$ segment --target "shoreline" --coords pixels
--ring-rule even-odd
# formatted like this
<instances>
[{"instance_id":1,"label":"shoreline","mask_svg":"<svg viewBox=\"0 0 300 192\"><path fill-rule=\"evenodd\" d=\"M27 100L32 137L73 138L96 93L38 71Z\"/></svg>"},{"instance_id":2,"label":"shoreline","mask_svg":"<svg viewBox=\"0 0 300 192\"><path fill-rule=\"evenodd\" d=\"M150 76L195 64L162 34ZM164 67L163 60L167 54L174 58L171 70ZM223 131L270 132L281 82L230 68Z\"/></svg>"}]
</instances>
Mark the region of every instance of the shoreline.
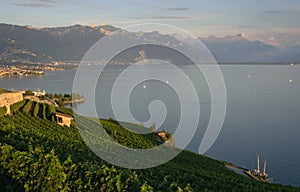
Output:
<instances>
[{"instance_id":1,"label":"shoreline","mask_svg":"<svg viewBox=\"0 0 300 192\"><path fill-rule=\"evenodd\" d=\"M246 168L242 167L226 162L224 162L225 167L232 171L236 173L247 177L255 180L258 181L269 183L270 183L270 179L269 181L268 178L264 179L262 179L251 174L251 170Z\"/></svg>"},{"instance_id":2,"label":"shoreline","mask_svg":"<svg viewBox=\"0 0 300 192\"><path fill-rule=\"evenodd\" d=\"M84 97L83 99L77 99L68 101L64 101L63 104L64 105L78 104L86 102L85 101Z\"/></svg>"}]
</instances>

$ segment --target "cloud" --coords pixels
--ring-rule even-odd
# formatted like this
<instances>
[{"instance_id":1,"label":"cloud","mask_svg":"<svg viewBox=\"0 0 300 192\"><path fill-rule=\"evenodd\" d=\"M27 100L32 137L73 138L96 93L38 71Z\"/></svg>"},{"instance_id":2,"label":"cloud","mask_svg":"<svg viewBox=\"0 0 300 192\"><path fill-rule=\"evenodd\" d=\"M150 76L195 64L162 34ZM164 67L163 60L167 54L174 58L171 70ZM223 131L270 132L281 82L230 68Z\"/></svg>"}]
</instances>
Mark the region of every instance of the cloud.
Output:
<instances>
[{"instance_id":1,"label":"cloud","mask_svg":"<svg viewBox=\"0 0 300 192\"><path fill-rule=\"evenodd\" d=\"M207 20L207 18L205 17L201 17L183 16L160 16L154 17L148 16L142 17L144 16L138 16L134 17L130 17L125 20L113 21L110 22L110 24L115 25L125 25L139 24L143 22L152 22L156 19L157 20L161 19L162 20L171 20L169 21L176 20L185 20L185 19L189 20L200 21Z\"/></svg>"},{"instance_id":2,"label":"cloud","mask_svg":"<svg viewBox=\"0 0 300 192\"><path fill-rule=\"evenodd\" d=\"M267 10L263 11L263 13L270 14L280 13L278 12L280 11L272 10Z\"/></svg>"},{"instance_id":3,"label":"cloud","mask_svg":"<svg viewBox=\"0 0 300 192\"><path fill-rule=\"evenodd\" d=\"M47 7L56 7L56 4L59 3L58 1L54 0L33 0L31 1L25 1L10 3L13 5L21 7L32 7L36 8Z\"/></svg>"},{"instance_id":4,"label":"cloud","mask_svg":"<svg viewBox=\"0 0 300 192\"><path fill-rule=\"evenodd\" d=\"M56 6L45 3L12 3L13 5L21 7L34 7L38 8L43 7L54 7Z\"/></svg>"},{"instance_id":5,"label":"cloud","mask_svg":"<svg viewBox=\"0 0 300 192\"><path fill-rule=\"evenodd\" d=\"M131 1L133 2L129 2L128 4L139 5L143 4L143 2L135 1Z\"/></svg>"},{"instance_id":6,"label":"cloud","mask_svg":"<svg viewBox=\"0 0 300 192\"><path fill-rule=\"evenodd\" d=\"M175 11L183 11L190 10L190 8L186 7L172 7L168 8L164 8L161 10Z\"/></svg>"},{"instance_id":7,"label":"cloud","mask_svg":"<svg viewBox=\"0 0 300 192\"><path fill-rule=\"evenodd\" d=\"M189 16L154 16L152 17L132 17L135 19L153 19L151 20L162 19L160 20L165 19L171 20L174 19L190 19L193 17Z\"/></svg>"},{"instance_id":8,"label":"cloud","mask_svg":"<svg viewBox=\"0 0 300 192\"><path fill-rule=\"evenodd\" d=\"M208 26L203 26L200 28L207 29L221 29L232 28L232 26L228 25L206 25Z\"/></svg>"},{"instance_id":9,"label":"cloud","mask_svg":"<svg viewBox=\"0 0 300 192\"><path fill-rule=\"evenodd\" d=\"M268 40L273 41L275 41L275 37L269 37Z\"/></svg>"},{"instance_id":10,"label":"cloud","mask_svg":"<svg viewBox=\"0 0 300 192\"><path fill-rule=\"evenodd\" d=\"M281 45L273 35L271 38L270 36L267 40L267 43L273 46L277 47L281 46Z\"/></svg>"},{"instance_id":11,"label":"cloud","mask_svg":"<svg viewBox=\"0 0 300 192\"><path fill-rule=\"evenodd\" d=\"M237 27L246 29L250 29L254 28L254 26L248 25L240 25Z\"/></svg>"}]
</instances>

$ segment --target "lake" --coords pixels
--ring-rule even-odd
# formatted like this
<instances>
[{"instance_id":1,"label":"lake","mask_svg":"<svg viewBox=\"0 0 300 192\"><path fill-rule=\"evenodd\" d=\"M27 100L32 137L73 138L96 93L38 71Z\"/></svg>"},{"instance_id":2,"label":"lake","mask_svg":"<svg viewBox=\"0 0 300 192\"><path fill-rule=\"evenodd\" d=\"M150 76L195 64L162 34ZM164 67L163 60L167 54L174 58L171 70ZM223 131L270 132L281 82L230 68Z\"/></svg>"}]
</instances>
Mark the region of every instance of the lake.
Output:
<instances>
[{"instance_id":1,"label":"lake","mask_svg":"<svg viewBox=\"0 0 300 192\"><path fill-rule=\"evenodd\" d=\"M260 154L261 158L267 158L267 171L276 183L300 186L300 94L300 65L220 65L227 91L227 107L225 120L221 131L215 143L205 155L249 168L256 168L256 152ZM161 128L173 133L180 118L180 105L178 97L172 88L166 83L155 81L146 81L136 86L130 96L130 109L134 117L140 121L147 121L149 117L148 106L154 99L163 101L168 111L165 121ZM53 93L71 93L76 70L66 70L64 71L50 71L41 77L8 77L0 79L0 87L17 90L21 89L42 90ZM95 94L80 93L87 98L86 102L76 107L76 112L88 116L92 115L90 108L95 97L96 110L101 117L108 118L113 116L109 101L111 88L116 78L125 68L120 66L108 68L100 75ZM197 152L205 129L208 122L211 104L209 90L206 82L202 75L191 66L181 66L180 68L186 73L193 83L198 94L201 112L199 125L197 131L187 149ZM88 86L89 76L81 80ZM86 70L94 71L92 66ZM126 79L122 82L126 85Z\"/></svg>"}]
</instances>

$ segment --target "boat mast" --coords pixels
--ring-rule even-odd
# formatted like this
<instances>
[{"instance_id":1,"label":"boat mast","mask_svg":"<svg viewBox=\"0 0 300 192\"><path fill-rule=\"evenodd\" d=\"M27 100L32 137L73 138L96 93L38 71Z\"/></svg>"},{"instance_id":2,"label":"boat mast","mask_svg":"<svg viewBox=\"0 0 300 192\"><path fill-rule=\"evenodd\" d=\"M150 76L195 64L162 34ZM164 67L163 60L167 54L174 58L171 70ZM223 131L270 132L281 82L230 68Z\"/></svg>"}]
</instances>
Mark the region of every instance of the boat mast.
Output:
<instances>
[{"instance_id":1,"label":"boat mast","mask_svg":"<svg viewBox=\"0 0 300 192\"><path fill-rule=\"evenodd\" d=\"M266 162L267 160L265 158L264 162L264 166L263 175L266 175Z\"/></svg>"},{"instance_id":2,"label":"boat mast","mask_svg":"<svg viewBox=\"0 0 300 192\"><path fill-rule=\"evenodd\" d=\"M257 173L260 173L260 163L259 154L257 154Z\"/></svg>"}]
</instances>

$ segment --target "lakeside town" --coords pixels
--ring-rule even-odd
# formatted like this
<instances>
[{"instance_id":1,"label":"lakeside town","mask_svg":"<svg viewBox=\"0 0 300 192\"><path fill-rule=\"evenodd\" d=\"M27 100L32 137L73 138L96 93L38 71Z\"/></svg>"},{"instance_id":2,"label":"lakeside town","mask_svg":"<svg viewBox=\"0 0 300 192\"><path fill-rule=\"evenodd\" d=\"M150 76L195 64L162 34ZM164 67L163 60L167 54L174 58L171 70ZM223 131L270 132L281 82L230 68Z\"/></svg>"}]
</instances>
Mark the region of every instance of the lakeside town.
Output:
<instances>
[{"instance_id":1,"label":"lakeside town","mask_svg":"<svg viewBox=\"0 0 300 192\"><path fill-rule=\"evenodd\" d=\"M23 64L25 63L17 64L0 64L0 78L5 77L27 76L42 76L44 75L46 71L50 71L63 70L72 69L76 68L77 63L72 62L66 63L68 62L52 62L54 63L46 64L37 63Z\"/></svg>"}]
</instances>

